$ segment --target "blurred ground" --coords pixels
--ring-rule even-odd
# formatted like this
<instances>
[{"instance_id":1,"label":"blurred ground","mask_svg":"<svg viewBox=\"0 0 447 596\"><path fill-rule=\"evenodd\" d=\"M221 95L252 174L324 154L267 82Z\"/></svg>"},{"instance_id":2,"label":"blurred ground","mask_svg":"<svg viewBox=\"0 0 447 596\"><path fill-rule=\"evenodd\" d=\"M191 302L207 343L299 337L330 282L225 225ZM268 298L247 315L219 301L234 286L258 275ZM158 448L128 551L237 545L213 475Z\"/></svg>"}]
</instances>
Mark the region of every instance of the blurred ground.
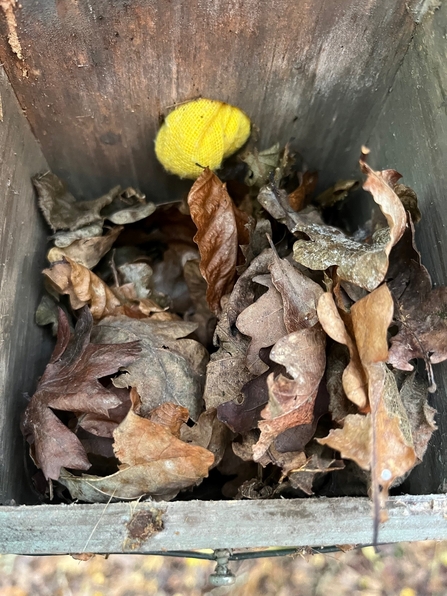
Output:
<instances>
[{"instance_id":1,"label":"blurred ground","mask_svg":"<svg viewBox=\"0 0 447 596\"><path fill-rule=\"evenodd\" d=\"M0 596L200 596L205 593L211 596L259 596L447 596L447 542L421 542L382 546L376 554L371 547L340 553L260 559L230 564L237 577L236 584L230 588L210 588L208 578L214 569L214 563L202 560L133 555L112 555L107 559L97 556L85 562L75 560L68 556L32 557L9 555L0 556Z\"/></svg>"}]
</instances>

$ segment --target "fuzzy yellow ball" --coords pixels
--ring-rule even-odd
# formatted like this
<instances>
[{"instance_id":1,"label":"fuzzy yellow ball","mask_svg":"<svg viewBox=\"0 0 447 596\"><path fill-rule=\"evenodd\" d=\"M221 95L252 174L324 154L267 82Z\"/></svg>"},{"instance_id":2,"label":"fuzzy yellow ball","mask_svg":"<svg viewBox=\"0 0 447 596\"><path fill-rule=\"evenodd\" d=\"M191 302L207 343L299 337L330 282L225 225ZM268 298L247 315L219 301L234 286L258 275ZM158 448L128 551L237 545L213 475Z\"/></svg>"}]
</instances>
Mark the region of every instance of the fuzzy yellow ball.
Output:
<instances>
[{"instance_id":1,"label":"fuzzy yellow ball","mask_svg":"<svg viewBox=\"0 0 447 596\"><path fill-rule=\"evenodd\" d=\"M207 99L199 99L187 103L178 107L167 116L157 135L155 142L155 151L158 159L167 171L184 178L196 179L203 171L203 167L208 167L212 170L219 168L223 160L231 155L241 147L247 140L250 134L250 121L247 115L238 108L219 101Z\"/></svg>"}]
</instances>

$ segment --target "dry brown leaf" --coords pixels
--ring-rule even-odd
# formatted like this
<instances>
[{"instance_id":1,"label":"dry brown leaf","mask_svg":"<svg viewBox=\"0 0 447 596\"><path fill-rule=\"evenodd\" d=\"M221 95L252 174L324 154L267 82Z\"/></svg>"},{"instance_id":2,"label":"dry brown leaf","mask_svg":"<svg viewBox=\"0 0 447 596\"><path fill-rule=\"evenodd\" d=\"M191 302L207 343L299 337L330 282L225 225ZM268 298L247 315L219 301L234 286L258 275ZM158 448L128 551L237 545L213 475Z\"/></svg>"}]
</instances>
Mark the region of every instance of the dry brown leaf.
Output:
<instances>
[{"instance_id":1,"label":"dry brown leaf","mask_svg":"<svg viewBox=\"0 0 447 596\"><path fill-rule=\"evenodd\" d=\"M253 376L248 369L245 362L249 339L241 334L236 328L230 325L228 313L229 302L227 297L223 301L223 309L218 321L215 332L214 343L218 348L217 352L212 353L207 367L204 394L204 400L207 408L216 408L221 404L242 397L241 392L242 388Z\"/></svg>"},{"instance_id":2,"label":"dry brown leaf","mask_svg":"<svg viewBox=\"0 0 447 596\"><path fill-rule=\"evenodd\" d=\"M102 224L105 218L100 215L100 211L107 205L111 203L116 193L120 191L118 186L105 195L93 201L76 201L75 197L69 193L64 184L58 177L50 172L33 177L33 183L38 193L39 205L43 213L46 220L53 230L76 230L90 224L98 223Z\"/></svg>"},{"instance_id":3,"label":"dry brown leaf","mask_svg":"<svg viewBox=\"0 0 447 596\"><path fill-rule=\"evenodd\" d=\"M339 429L332 429L327 437L315 439L321 444L328 446L335 450L340 452L342 458L350 459L356 462L362 468L366 470L370 470L371 460L372 433L371 432L371 415L350 414L343 420L343 427Z\"/></svg>"},{"instance_id":4,"label":"dry brown leaf","mask_svg":"<svg viewBox=\"0 0 447 596\"><path fill-rule=\"evenodd\" d=\"M316 308L319 299L323 292L320 286L305 275L285 259L280 259L272 243L273 257L270 268L272 283L281 295L284 310L283 314L285 326L288 334L301 329L311 327L318 323Z\"/></svg>"},{"instance_id":5,"label":"dry brown leaf","mask_svg":"<svg viewBox=\"0 0 447 596\"><path fill-rule=\"evenodd\" d=\"M42 471L47 479L58 480L61 467L86 470L91 465L79 440L57 417L53 410L61 410L77 413L92 413L107 416L109 410L120 404L120 400L96 379L113 374L121 367L131 363L138 356L140 349L138 342L125 343L119 346L113 345L94 345L90 343L90 338L93 322L89 309L83 308L72 336L65 313L60 310L58 339L50 361L24 413L22 424L22 431L29 444L33 460Z\"/></svg>"},{"instance_id":6,"label":"dry brown leaf","mask_svg":"<svg viewBox=\"0 0 447 596\"><path fill-rule=\"evenodd\" d=\"M266 371L269 367L259 358L259 352L262 348L271 346L277 342L280 338L287 334L287 330L284 323L284 319L283 302L280 294L273 284L270 275L261 275L253 278L253 281L268 288L267 293L263 294L259 299L243 311L237 318L236 325L241 333L252 338L246 354L246 364L249 371L254 375L259 375Z\"/></svg>"},{"instance_id":7,"label":"dry brown leaf","mask_svg":"<svg viewBox=\"0 0 447 596\"><path fill-rule=\"evenodd\" d=\"M267 383L269 394L269 400L267 405L261 413L263 419L258 424L261 434L258 442L254 448L254 460L258 461L276 437L288 429L301 425L307 425L313 421L315 402L318 392L318 388L325 369L325 335L319 325L309 329L303 329L284 337L276 343L270 354L270 358L274 361L285 366L287 371L294 378L290 379L281 374L276 379L272 373L268 378Z\"/></svg>"},{"instance_id":8,"label":"dry brown leaf","mask_svg":"<svg viewBox=\"0 0 447 596\"><path fill-rule=\"evenodd\" d=\"M208 283L207 296L208 303L212 312L219 313L221 309L220 301L223 295L232 291L236 278L236 268L240 252L239 246L249 244L250 233L248 228L249 220L248 216L234 205L227 192L226 187L210 169L206 168L193 185L188 196L188 200L191 216L198 229L194 239L198 246L201 258L200 267L203 276Z\"/></svg>"},{"instance_id":9,"label":"dry brown leaf","mask_svg":"<svg viewBox=\"0 0 447 596\"><path fill-rule=\"evenodd\" d=\"M372 493L375 510L375 531L374 540L377 540L378 524L380 520L379 509L384 509L390 486L400 477L407 473L417 463L408 418L402 404L394 376L385 364L388 358L387 330L392 320L394 307L392 295L385 283L367 296L353 305L351 310L354 332L360 357L368 378L368 394L371 411L372 437L371 465Z\"/></svg>"},{"instance_id":10,"label":"dry brown leaf","mask_svg":"<svg viewBox=\"0 0 447 596\"><path fill-rule=\"evenodd\" d=\"M186 425L182 425L180 439L186 443L200 446L205 448L214 455L214 463L211 468L216 467L221 461L224 455L226 448L234 435L231 432L226 425L221 422L217 417L217 413L215 409L211 408L201 414L196 424L192 428Z\"/></svg>"},{"instance_id":11,"label":"dry brown leaf","mask_svg":"<svg viewBox=\"0 0 447 596\"><path fill-rule=\"evenodd\" d=\"M60 294L68 294L70 299L70 304L74 310L79 309L88 304L94 320L98 320L108 315L119 314L122 310L122 305L120 301L110 288L101 279L88 269L69 258L65 257L63 261L52 264L51 268L43 270L43 273L51 283L52 287Z\"/></svg>"},{"instance_id":12,"label":"dry brown leaf","mask_svg":"<svg viewBox=\"0 0 447 596\"><path fill-rule=\"evenodd\" d=\"M122 226L118 226L109 230L107 234L103 236L84 238L75 241L65 248L53 247L48 253L47 258L50 263L58 261L62 261L65 256L89 269L91 269L97 265L102 257L108 252L123 228Z\"/></svg>"},{"instance_id":13,"label":"dry brown leaf","mask_svg":"<svg viewBox=\"0 0 447 596\"><path fill-rule=\"evenodd\" d=\"M360 408L365 408L368 402L367 387L367 378L361 362L355 342L349 333L335 303L332 293L328 292L322 294L319 300L317 310L319 320L326 333L335 341L348 347L350 357L350 361L348 365L344 370L342 379L343 387L347 397Z\"/></svg>"},{"instance_id":14,"label":"dry brown leaf","mask_svg":"<svg viewBox=\"0 0 447 596\"><path fill-rule=\"evenodd\" d=\"M157 321L152 318L138 320L123 316L104 318L95 329L94 342L106 342L119 344L130 339L140 339L141 355L112 381L116 387L135 387L140 395L142 402L141 414L146 417L154 408L168 402L187 408L192 419L196 421L202 409L202 397L205 369L208 357L206 349L196 341L181 338L190 334L197 328L195 324L182 321Z\"/></svg>"},{"instance_id":15,"label":"dry brown leaf","mask_svg":"<svg viewBox=\"0 0 447 596\"><path fill-rule=\"evenodd\" d=\"M208 471L214 461L214 455L202 447L187 444L173 436L167 427L141 417L130 411L125 419L114 432L114 450L121 463L119 471L112 475L103 478L97 476L83 475L77 478L64 471L59 482L67 486L73 498L94 502L108 502L111 497L121 499L135 499L148 495L156 499L171 499L181 490L195 484L208 475Z\"/></svg>"},{"instance_id":16,"label":"dry brown leaf","mask_svg":"<svg viewBox=\"0 0 447 596\"><path fill-rule=\"evenodd\" d=\"M333 265L338 267L337 272L340 278L370 291L374 290L384 279L388 268L388 257L393 246L398 242L405 230L406 220L405 210L400 200L387 182L393 182L397 173L393 171L374 172L363 159L360 161L362 172L368 175L363 188L371 192L374 200L379 206L387 221L389 227L381 230L374 235L372 244L357 242L345 235L338 229L323 225L308 224L299 219L293 231L305 233L311 240L298 240L294 246L294 259L308 268L319 270L324 270Z\"/></svg>"},{"instance_id":17,"label":"dry brown leaf","mask_svg":"<svg viewBox=\"0 0 447 596\"><path fill-rule=\"evenodd\" d=\"M432 370L432 364L438 363L447 359L447 287L432 288L432 283L429 273L421 263L420 255L415 246L413 225L409 221L409 227L390 257L390 266L387 277L396 305L394 318L399 328L398 334L391 338L391 346L389 354L389 362L396 368L410 371L414 369L410 361L419 357L424 360L429 378L429 392L435 392L436 386Z\"/></svg>"}]
</instances>

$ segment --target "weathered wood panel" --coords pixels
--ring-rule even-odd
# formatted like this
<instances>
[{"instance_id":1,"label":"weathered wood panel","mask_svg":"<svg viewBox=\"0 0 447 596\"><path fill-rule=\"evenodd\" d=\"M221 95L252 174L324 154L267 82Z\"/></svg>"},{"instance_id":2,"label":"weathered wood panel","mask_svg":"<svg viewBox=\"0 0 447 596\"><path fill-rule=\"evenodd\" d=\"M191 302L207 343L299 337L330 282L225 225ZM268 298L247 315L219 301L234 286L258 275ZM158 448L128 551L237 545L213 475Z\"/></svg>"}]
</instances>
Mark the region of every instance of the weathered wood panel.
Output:
<instances>
[{"instance_id":1,"label":"weathered wood panel","mask_svg":"<svg viewBox=\"0 0 447 596\"><path fill-rule=\"evenodd\" d=\"M447 46L445 37L447 29L447 3L442 3L440 9L435 11L424 22L418 31L399 71L369 144L372 150L372 159L379 168L393 167L403 174L403 181L415 189L418 195L423 218L417 229L417 239L423 262L431 274L435 284L447 285L447 204L446 200L447 178ZM404 487L411 492L447 492L447 364L435 365L435 375L439 390L434 397L434 404L439 413L437 420L439 429L434 435L423 463L417 467Z\"/></svg>"},{"instance_id":2,"label":"weathered wood panel","mask_svg":"<svg viewBox=\"0 0 447 596\"><path fill-rule=\"evenodd\" d=\"M233 548L319 546L338 544L370 544L372 537L371 502L363 498L213 502L190 501L186 502L117 504L105 505L69 505L65 506L43 505L35 507L0 507L0 552L23 554L56 554L85 552L108 553L132 552L143 553L165 550L188 550L208 548ZM384 543L432 539L445 539L447 535L447 496L433 496L392 498L389 503L389 520L380 529L379 540ZM154 529L155 518L162 521L162 529Z\"/></svg>"},{"instance_id":3,"label":"weathered wood panel","mask_svg":"<svg viewBox=\"0 0 447 596\"><path fill-rule=\"evenodd\" d=\"M32 392L38 375L43 369L43 360L48 356L48 346L42 345L45 335L34 323L34 313L42 288L40 273L42 267L47 230L39 213L30 178L34 174L48 168L39 147L19 106L4 71L0 67L0 101L2 116L0 123L0 285L0 504L14 499L18 502L27 502L29 486L25 473L25 453L19 426L20 415L26 404L23 392Z\"/></svg>"},{"instance_id":4,"label":"weathered wood panel","mask_svg":"<svg viewBox=\"0 0 447 596\"><path fill-rule=\"evenodd\" d=\"M287 0L230 0L223 2L204 0L152 0L79 2L75 0L22 0L12 14L17 22L17 39L8 45L6 19L0 25L0 56L51 168L70 182L70 187L78 196L93 197L119 183L137 185L157 202L172 199L186 186L174 178L166 176L155 159L153 144L160 114L173 104L202 95L237 104L248 113L260 131L261 146L292 138L311 166L323 170L330 179L356 171L360 144L365 142L407 47L426 1L384 0L305 1Z\"/></svg>"}]
</instances>

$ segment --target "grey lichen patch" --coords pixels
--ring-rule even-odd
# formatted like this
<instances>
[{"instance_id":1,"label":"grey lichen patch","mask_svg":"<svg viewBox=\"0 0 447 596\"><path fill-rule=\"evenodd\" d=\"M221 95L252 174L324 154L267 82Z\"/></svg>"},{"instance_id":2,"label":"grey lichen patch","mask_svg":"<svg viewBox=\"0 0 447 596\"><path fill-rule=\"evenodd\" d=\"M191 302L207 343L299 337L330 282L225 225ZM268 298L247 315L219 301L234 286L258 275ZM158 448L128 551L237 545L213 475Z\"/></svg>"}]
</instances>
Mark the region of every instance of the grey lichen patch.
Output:
<instances>
[{"instance_id":1,"label":"grey lichen patch","mask_svg":"<svg viewBox=\"0 0 447 596\"><path fill-rule=\"evenodd\" d=\"M123 551L129 550L134 551L138 549L149 537L163 530L164 526L163 519L164 510L156 509L146 509L135 512L132 516L130 520L126 525L127 531L127 535L123 544Z\"/></svg>"}]
</instances>

